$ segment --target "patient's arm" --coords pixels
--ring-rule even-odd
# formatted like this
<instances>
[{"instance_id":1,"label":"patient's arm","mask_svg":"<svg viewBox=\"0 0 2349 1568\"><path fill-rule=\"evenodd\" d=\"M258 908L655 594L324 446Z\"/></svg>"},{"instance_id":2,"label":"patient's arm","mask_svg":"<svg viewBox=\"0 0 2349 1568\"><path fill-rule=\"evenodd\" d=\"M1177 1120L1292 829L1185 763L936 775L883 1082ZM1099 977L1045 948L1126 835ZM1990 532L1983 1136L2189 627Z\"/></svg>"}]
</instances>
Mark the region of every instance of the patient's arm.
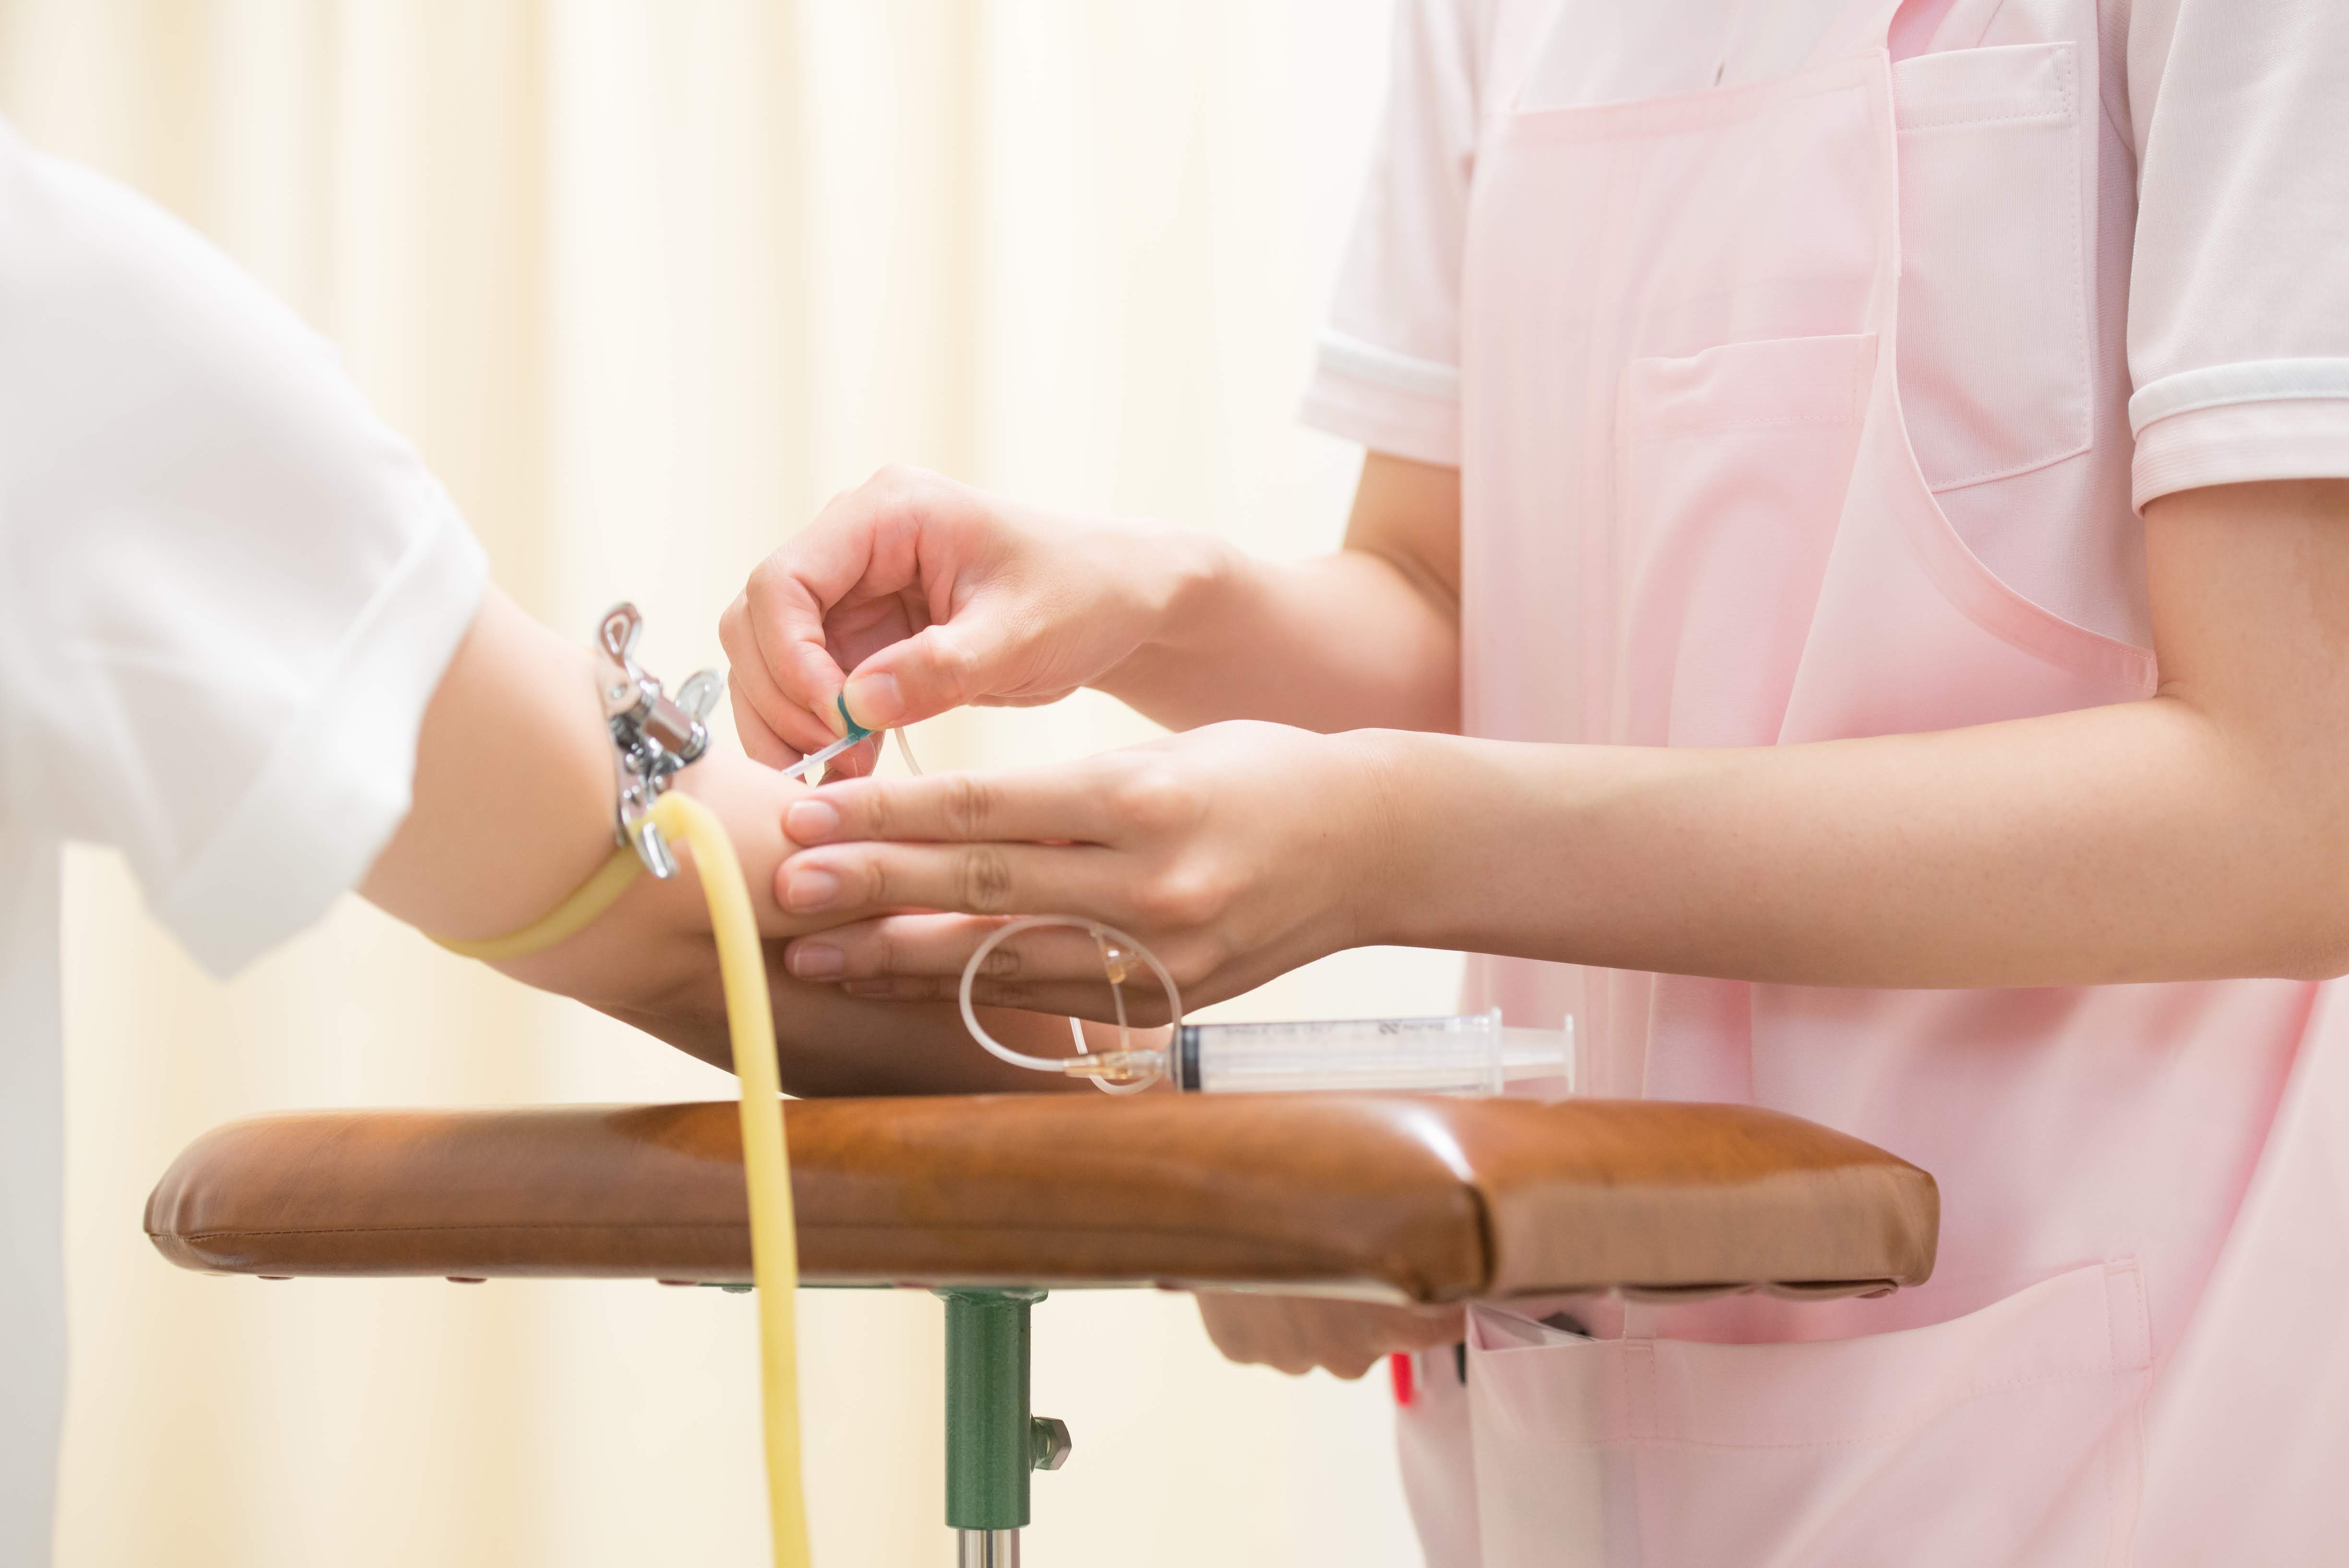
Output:
<instances>
[{"instance_id":1,"label":"patient's arm","mask_svg":"<svg viewBox=\"0 0 2349 1568\"><path fill-rule=\"evenodd\" d=\"M537 624L492 587L432 699L420 732L411 811L362 884L361 893L396 917L431 934L467 940L519 929L553 908L613 853L614 764L589 652ZM577 998L721 1066L730 1061L706 904L689 861L681 875L665 883L646 876L590 928L545 952L497 966L524 982ZM1004 1066L971 1043L951 1006L913 1009L849 1000L831 986L803 985L786 977L775 945L769 963L785 1087L795 1093L833 1095L1057 1087L1072 1082ZM775 871L783 855L782 809L804 787L727 750L717 748L677 780L720 815L740 855L762 930L771 940L814 929L822 921L786 915L774 901ZM1065 1050L1066 1027L1057 1020L1021 1014L991 1023L1000 1036L1048 1053Z\"/></svg>"}]
</instances>

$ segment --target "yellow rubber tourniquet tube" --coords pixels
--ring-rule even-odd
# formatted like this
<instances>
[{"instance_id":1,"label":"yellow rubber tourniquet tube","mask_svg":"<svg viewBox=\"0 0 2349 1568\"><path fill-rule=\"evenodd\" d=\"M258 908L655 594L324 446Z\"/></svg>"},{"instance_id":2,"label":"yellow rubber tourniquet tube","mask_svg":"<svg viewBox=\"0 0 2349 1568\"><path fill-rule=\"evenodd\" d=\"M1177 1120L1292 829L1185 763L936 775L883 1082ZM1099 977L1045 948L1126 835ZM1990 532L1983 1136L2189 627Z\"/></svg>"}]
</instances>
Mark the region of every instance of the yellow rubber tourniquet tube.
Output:
<instances>
[{"instance_id":1,"label":"yellow rubber tourniquet tube","mask_svg":"<svg viewBox=\"0 0 2349 1568\"><path fill-rule=\"evenodd\" d=\"M740 1099L741 1131L761 1337L765 1446L773 1555L777 1568L809 1568L796 1366L795 1293L798 1279L795 1232L771 1012L760 936L741 868L718 816L698 800L674 792L662 795L649 813L666 841L685 840L707 897L717 948ZM440 945L462 955L488 960L516 958L554 944L593 922L631 885L641 865L633 848L624 847L549 915L517 932L479 942L442 941Z\"/></svg>"}]
</instances>

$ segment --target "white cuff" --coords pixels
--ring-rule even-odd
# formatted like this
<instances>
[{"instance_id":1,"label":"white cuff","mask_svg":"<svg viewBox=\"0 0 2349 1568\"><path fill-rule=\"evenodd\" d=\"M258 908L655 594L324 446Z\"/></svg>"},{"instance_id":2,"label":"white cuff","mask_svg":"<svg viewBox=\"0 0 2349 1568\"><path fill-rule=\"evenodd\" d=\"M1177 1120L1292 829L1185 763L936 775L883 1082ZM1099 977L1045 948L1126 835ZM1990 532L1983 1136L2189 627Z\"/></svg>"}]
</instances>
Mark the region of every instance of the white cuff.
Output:
<instances>
[{"instance_id":1,"label":"white cuff","mask_svg":"<svg viewBox=\"0 0 2349 1568\"><path fill-rule=\"evenodd\" d=\"M2154 422L2187 412L2245 403L2349 397L2349 358L2304 358L2226 363L2162 377L2137 389L2127 405L2132 433L2140 436Z\"/></svg>"},{"instance_id":2,"label":"white cuff","mask_svg":"<svg viewBox=\"0 0 2349 1568\"><path fill-rule=\"evenodd\" d=\"M2287 479L2349 477L2349 358L2306 358L2226 363L2163 377L2137 390L2128 409L2136 446L2132 465L2133 504L2139 510L2159 495L2214 485Z\"/></svg>"},{"instance_id":3,"label":"white cuff","mask_svg":"<svg viewBox=\"0 0 2349 1568\"><path fill-rule=\"evenodd\" d=\"M1323 369L1355 379L1424 398L1457 400L1461 377L1455 365L1409 356L1332 329L1324 329L1319 339L1319 363Z\"/></svg>"},{"instance_id":4,"label":"white cuff","mask_svg":"<svg viewBox=\"0 0 2349 1568\"><path fill-rule=\"evenodd\" d=\"M1384 452L1442 466L1457 466L1460 461L1459 370L1454 366L1408 356L1342 333L1325 331L1320 337L1316 370L1301 404L1300 416L1307 424Z\"/></svg>"}]
</instances>

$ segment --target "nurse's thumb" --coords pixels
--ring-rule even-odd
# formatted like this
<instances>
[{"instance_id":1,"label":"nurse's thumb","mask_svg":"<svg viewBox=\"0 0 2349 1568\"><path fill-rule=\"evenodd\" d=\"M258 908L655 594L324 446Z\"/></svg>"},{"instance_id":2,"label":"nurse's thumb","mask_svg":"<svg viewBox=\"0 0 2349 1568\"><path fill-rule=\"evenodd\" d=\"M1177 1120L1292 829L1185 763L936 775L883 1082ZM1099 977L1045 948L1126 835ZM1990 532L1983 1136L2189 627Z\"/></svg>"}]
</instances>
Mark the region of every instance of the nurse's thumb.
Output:
<instances>
[{"instance_id":1,"label":"nurse's thumb","mask_svg":"<svg viewBox=\"0 0 2349 1568\"><path fill-rule=\"evenodd\" d=\"M988 661L973 652L967 631L947 625L935 625L877 653L857 667L845 683L842 699L846 713L858 726L875 731L895 728L924 720L989 695Z\"/></svg>"}]
</instances>

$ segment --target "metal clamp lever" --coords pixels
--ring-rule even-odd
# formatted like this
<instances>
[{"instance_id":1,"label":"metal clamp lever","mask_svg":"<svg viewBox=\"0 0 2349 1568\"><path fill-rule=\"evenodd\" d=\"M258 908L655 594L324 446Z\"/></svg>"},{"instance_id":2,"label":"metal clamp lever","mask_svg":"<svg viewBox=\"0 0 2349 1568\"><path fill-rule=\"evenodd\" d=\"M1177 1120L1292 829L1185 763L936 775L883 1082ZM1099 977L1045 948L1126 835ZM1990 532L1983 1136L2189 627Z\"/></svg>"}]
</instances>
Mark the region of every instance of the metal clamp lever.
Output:
<instances>
[{"instance_id":1,"label":"metal clamp lever","mask_svg":"<svg viewBox=\"0 0 2349 1568\"><path fill-rule=\"evenodd\" d=\"M688 677L671 699L659 680L636 666L632 653L642 629L642 617L633 603L622 602L605 613L598 626L599 693L615 748L616 842L634 848L647 871L664 880L677 874L678 863L647 815L678 773L704 755L710 739L705 721L724 690L724 676L715 670L704 669Z\"/></svg>"}]
</instances>

